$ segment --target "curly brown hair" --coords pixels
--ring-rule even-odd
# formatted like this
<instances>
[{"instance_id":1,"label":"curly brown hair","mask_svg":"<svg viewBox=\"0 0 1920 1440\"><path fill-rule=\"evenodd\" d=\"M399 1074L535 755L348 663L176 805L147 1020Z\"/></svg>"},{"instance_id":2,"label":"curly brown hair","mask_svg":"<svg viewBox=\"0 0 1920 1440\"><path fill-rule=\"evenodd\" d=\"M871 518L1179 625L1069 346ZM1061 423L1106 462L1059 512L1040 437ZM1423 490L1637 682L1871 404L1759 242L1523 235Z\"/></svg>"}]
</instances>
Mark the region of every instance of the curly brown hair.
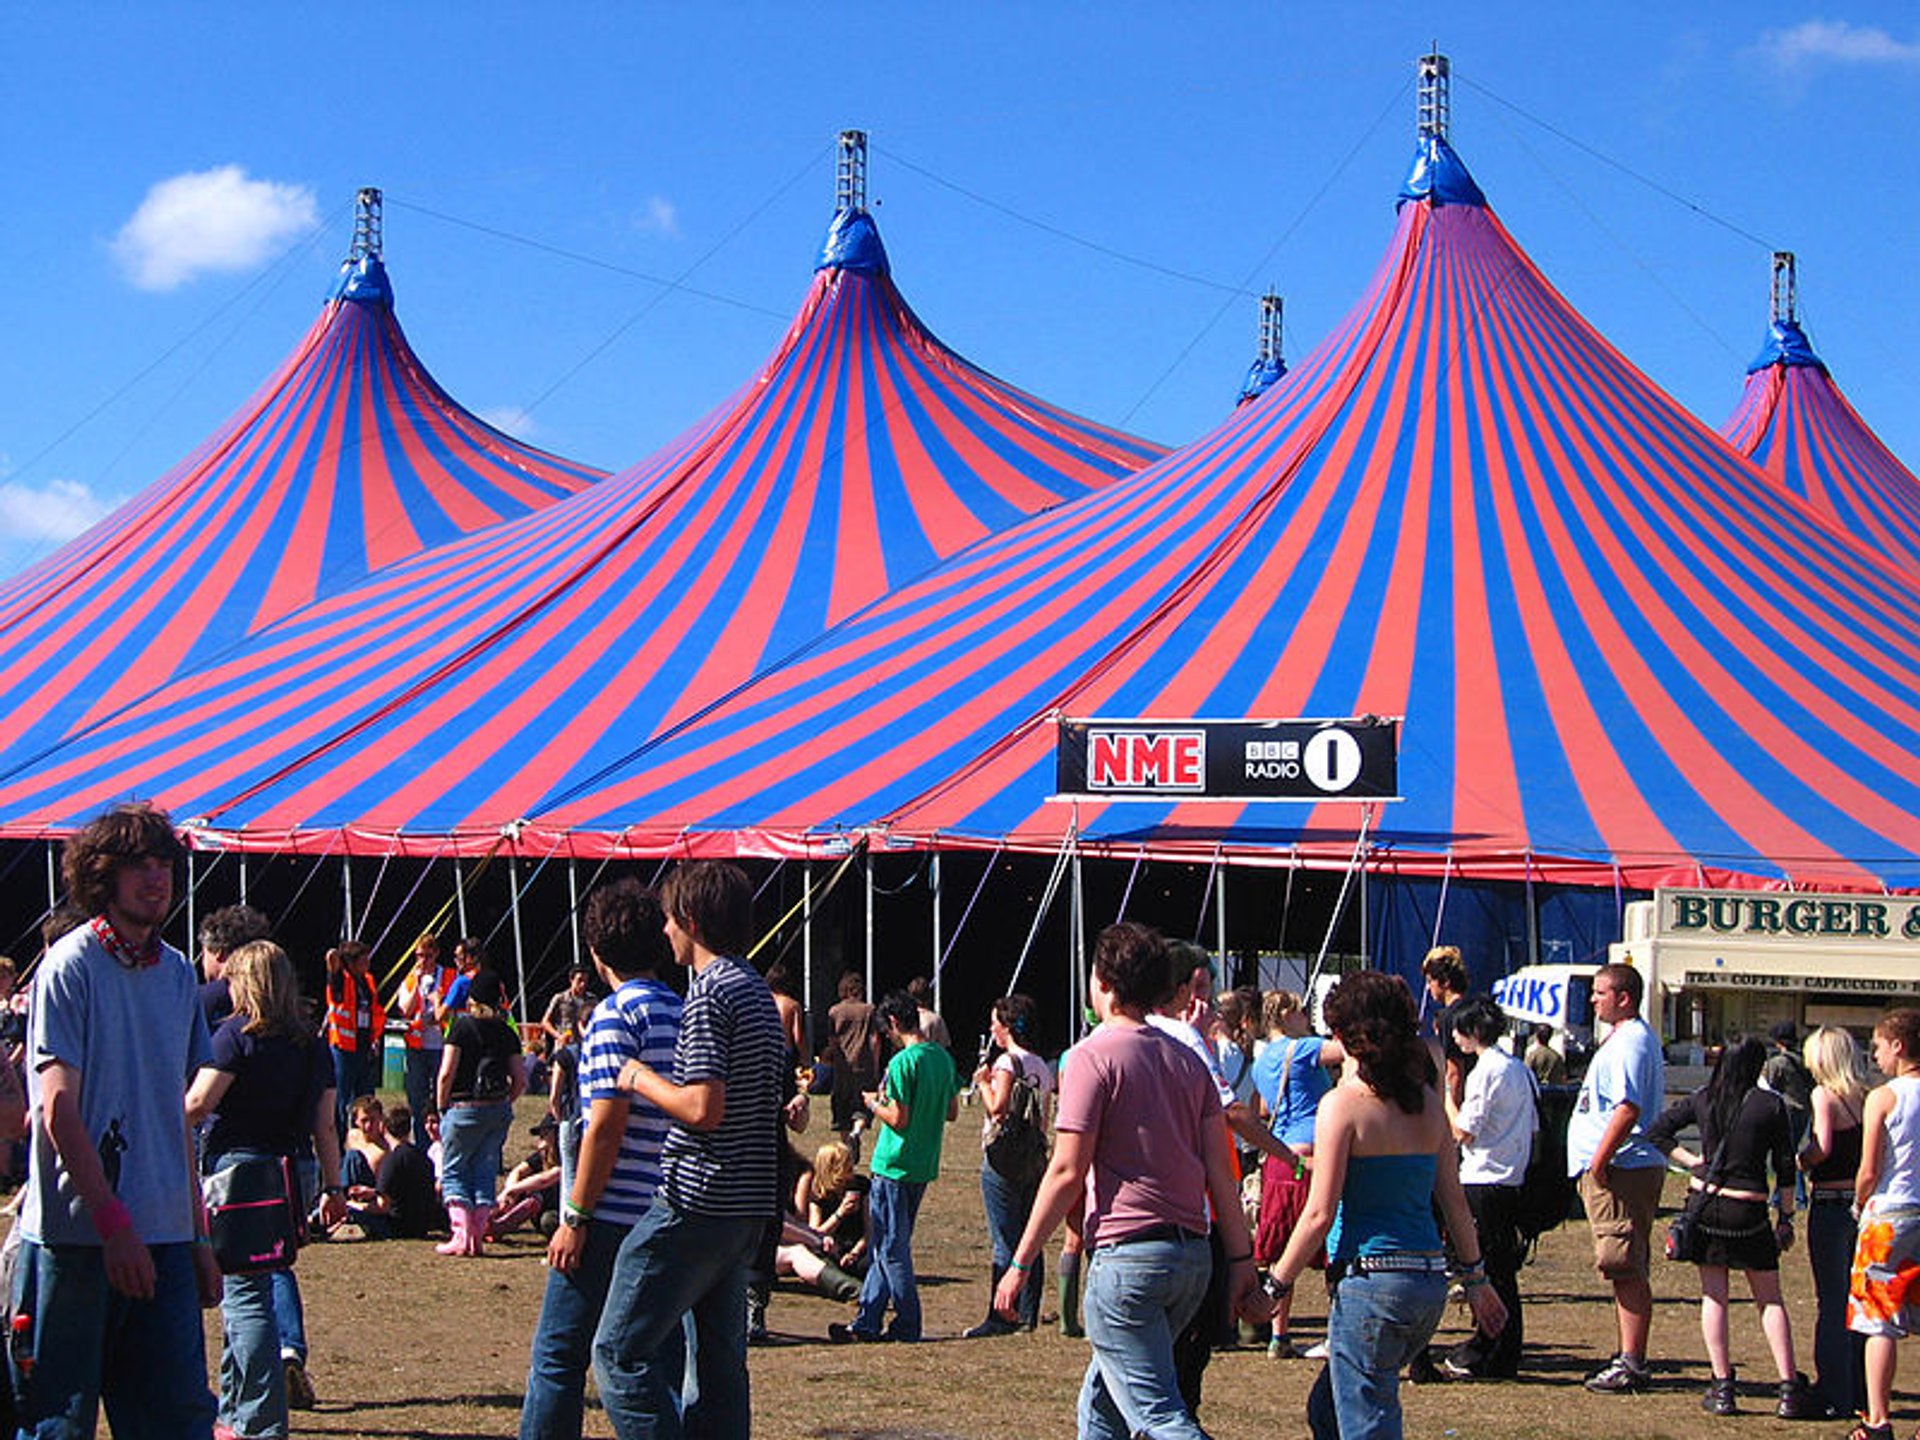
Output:
<instances>
[{"instance_id":1,"label":"curly brown hair","mask_svg":"<svg viewBox=\"0 0 1920 1440\"><path fill-rule=\"evenodd\" d=\"M1418 1115L1424 1111L1426 1092L1437 1083L1437 1071L1430 1051L1418 1034L1418 1013L1411 993L1403 978L1378 971L1360 971L1344 977L1327 996L1323 1014L1331 1031L1355 1060L1361 1082L1408 1115Z\"/></svg>"},{"instance_id":2,"label":"curly brown hair","mask_svg":"<svg viewBox=\"0 0 1920 1440\"><path fill-rule=\"evenodd\" d=\"M102 915L113 895L117 871L134 862L151 859L162 860L178 869L187 853L166 813L144 801L116 806L93 819L65 843L61 865L70 902L88 916Z\"/></svg>"}]
</instances>

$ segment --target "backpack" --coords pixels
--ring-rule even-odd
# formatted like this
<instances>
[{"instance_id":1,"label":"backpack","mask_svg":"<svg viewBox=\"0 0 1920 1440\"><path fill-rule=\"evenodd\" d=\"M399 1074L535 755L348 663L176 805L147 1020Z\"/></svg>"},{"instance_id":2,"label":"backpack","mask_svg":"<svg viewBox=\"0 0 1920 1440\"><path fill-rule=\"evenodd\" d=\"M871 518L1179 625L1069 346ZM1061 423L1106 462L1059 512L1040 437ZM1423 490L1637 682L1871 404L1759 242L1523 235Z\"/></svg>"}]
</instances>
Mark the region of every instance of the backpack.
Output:
<instances>
[{"instance_id":1,"label":"backpack","mask_svg":"<svg viewBox=\"0 0 1920 1440\"><path fill-rule=\"evenodd\" d=\"M1050 1148L1044 1125L1044 1106L1037 1080L1028 1077L1020 1060L1016 1055L1014 1079L1006 1112L993 1126L984 1145L986 1163L1003 1179L1018 1188L1025 1189L1037 1184L1047 1166Z\"/></svg>"},{"instance_id":2,"label":"backpack","mask_svg":"<svg viewBox=\"0 0 1920 1440\"><path fill-rule=\"evenodd\" d=\"M1577 1088L1572 1086L1542 1087L1535 1083L1534 1092L1537 1126L1532 1153L1523 1177L1515 1221L1525 1248L1530 1251L1541 1236L1567 1220L1577 1201L1577 1182L1567 1174L1566 1130Z\"/></svg>"}]
</instances>

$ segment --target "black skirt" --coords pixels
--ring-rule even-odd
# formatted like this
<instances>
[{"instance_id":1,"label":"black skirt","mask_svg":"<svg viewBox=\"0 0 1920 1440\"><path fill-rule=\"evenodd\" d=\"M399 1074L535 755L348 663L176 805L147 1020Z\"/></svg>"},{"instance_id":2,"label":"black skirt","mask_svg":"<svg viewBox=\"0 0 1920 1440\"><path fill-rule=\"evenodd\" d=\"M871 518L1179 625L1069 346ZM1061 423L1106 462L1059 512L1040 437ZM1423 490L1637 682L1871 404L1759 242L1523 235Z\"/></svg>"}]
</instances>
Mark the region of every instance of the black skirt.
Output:
<instances>
[{"instance_id":1,"label":"black skirt","mask_svg":"<svg viewBox=\"0 0 1920 1440\"><path fill-rule=\"evenodd\" d=\"M1697 1228L1700 1244L1697 1264L1746 1271L1777 1271L1780 1254L1767 1203L1720 1196L1709 1196L1700 1210Z\"/></svg>"}]
</instances>

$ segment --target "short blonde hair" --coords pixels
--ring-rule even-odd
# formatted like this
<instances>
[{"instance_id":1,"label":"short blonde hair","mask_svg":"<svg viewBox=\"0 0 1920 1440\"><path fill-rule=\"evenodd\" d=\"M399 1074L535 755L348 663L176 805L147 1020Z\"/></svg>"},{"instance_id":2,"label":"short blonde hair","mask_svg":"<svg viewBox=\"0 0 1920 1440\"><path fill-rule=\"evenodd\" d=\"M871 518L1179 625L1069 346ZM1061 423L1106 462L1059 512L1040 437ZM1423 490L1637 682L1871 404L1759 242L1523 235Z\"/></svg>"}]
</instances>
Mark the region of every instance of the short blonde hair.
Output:
<instances>
[{"instance_id":1,"label":"short blonde hair","mask_svg":"<svg viewBox=\"0 0 1920 1440\"><path fill-rule=\"evenodd\" d=\"M1810 1032L1803 1044L1801 1057L1818 1085L1848 1100L1858 1100L1869 1089L1866 1062L1851 1032L1836 1026L1822 1026Z\"/></svg>"}]
</instances>

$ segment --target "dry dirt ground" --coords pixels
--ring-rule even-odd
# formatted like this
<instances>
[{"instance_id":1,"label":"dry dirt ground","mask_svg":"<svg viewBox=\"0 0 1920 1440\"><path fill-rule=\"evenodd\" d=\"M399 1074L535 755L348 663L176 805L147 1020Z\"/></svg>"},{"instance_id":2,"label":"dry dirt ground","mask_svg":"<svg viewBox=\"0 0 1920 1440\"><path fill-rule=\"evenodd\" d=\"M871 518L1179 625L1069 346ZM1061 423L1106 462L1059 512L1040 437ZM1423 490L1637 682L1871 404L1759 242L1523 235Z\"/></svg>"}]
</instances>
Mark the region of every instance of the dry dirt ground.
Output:
<instances>
[{"instance_id":1,"label":"dry dirt ground","mask_svg":"<svg viewBox=\"0 0 1920 1440\"><path fill-rule=\"evenodd\" d=\"M917 1347L836 1347L823 1340L826 1326L850 1308L783 1287L770 1317L780 1342L750 1355L755 1435L776 1440L1028 1440L1074 1434L1074 1399L1088 1354L1084 1342L1062 1338L1051 1324L1034 1334L973 1342L956 1338L984 1312L988 1262L978 1186L977 1112L965 1112L950 1132L946 1168L924 1203L916 1244L929 1341ZM541 1243L524 1233L497 1245L479 1260L444 1260L426 1243L330 1243L313 1246L301 1260L320 1408L294 1417L294 1434L490 1440L515 1433L530 1340L544 1282ZM1514 1382L1403 1386L1409 1436L1462 1440L1603 1435L1615 1440L1725 1435L1845 1434L1841 1423L1788 1424L1771 1416L1771 1387L1757 1384L1771 1375L1751 1304L1734 1311L1734 1350L1743 1380L1741 1419L1711 1419L1697 1408L1707 1374L1698 1326L1695 1272L1656 1260L1655 1391L1642 1397L1595 1397L1579 1383L1612 1349L1612 1312L1589 1268L1585 1228L1576 1222L1549 1236L1522 1283L1528 1301L1526 1379ZM1305 1436L1304 1401L1318 1362L1267 1360L1263 1348L1217 1354L1207 1376L1202 1421L1220 1438ZM1812 1305L1804 1255L1797 1247L1786 1259L1785 1277L1803 1368L1810 1365ZM1309 1282L1301 1284L1295 1332L1313 1339L1324 1316L1324 1295ZM1920 1410L1912 1389L1896 1399L1896 1425L1907 1435ZM535 1102L524 1100L512 1147L521 1147ZM589 1410L588 1435L611 1435L602 1413ZM1920 1374L1920 1346L1902 1357L1912 1377ZM218 1355L217 1323L210 1327L210 1358ZM1461 1332L1460 1311L1446 1325Z\"/></svg>"}]
</instances>

